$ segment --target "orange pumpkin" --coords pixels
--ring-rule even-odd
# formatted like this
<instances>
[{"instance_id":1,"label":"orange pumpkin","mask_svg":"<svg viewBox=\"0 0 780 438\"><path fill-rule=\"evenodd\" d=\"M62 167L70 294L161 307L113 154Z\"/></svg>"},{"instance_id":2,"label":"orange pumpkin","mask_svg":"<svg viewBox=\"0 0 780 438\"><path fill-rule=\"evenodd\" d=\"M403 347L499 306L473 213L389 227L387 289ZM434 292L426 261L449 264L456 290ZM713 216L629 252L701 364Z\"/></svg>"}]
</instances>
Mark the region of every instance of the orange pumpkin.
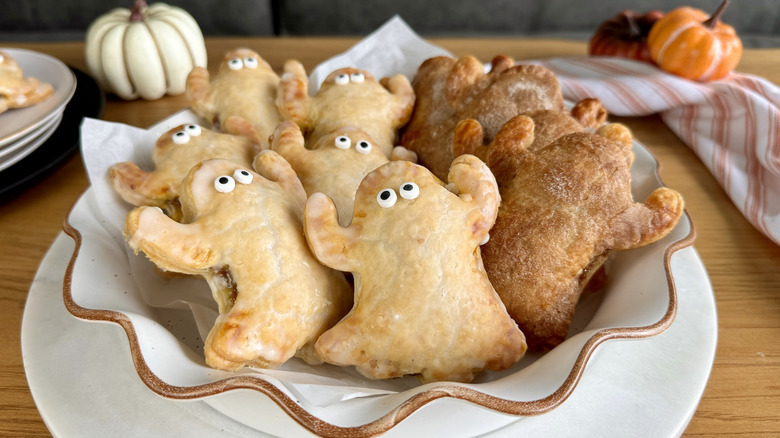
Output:
<instances>
[{"instance_id":1,"label":"orange pumpkin","mask_svg":"<svg viewBox=\"0 0 780 438\"><path fill-rule=\"evenodd\" d=\"M728 5L730 0L725 0L711 17L702 10L689 7L680 7L670 12L656 22L650 31L647 44L652 58L663 70L692 80L707 81L719 79L729 74L739 62L742 52L742 42L732 27L720 21L720 17Z\"/></svg>"}]
</instances>

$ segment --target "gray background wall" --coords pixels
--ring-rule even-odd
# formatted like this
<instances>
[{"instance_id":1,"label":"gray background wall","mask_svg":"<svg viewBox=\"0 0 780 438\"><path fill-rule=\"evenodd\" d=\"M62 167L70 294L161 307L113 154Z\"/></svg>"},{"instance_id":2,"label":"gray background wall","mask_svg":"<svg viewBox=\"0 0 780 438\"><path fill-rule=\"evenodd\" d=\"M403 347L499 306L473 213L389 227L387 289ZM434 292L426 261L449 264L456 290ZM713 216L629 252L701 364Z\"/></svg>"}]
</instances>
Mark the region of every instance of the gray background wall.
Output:
<instances>
[{"instance_id":1,"label":"gray background wall","mask_svg":"<svg viewBox=\"0 0 780 438\"><path fill-rule=\"evenodd\" d=\"M271 0L167 0L166 3L184 8L197 20L206 36L253 35L366 35L397 13L414 29L423 36L537 36L588 39L598 24L625 9L645 12L650 9L668 11L681 5L690 5L710 12L716 9L722 0L589 0ZM29 41L45 39L70 40L81 39L90 23L100 15L116 7L130 7L133 0L0 0L0 41ZM733 0L723 19L739 31L745 46L780 46L780 0Z\"/></svg>"}]
</instances>

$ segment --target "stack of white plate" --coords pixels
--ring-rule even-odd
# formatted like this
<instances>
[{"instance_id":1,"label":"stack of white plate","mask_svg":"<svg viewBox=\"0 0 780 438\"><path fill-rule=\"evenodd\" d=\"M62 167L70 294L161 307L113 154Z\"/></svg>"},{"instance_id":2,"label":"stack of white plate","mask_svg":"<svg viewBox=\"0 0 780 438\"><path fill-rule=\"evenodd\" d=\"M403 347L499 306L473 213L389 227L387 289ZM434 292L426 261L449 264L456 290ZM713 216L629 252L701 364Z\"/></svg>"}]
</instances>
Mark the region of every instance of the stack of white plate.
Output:
<instances>
[{"instance_id":1,"label":"stack of white plate","mask_svg":"<svg viewBox=\"0 0 780 438\"><path fill-rule=\"evenodd\" d=\"M0 114L0 171L5 170L31 153L45 142L54 132L61 122L64 110L76 89L76 79L74 74L64 63L48 55L28 50L8 48L0 48L4 52L13 57L22 69L25 77L35 77L44 82L50 83L54 89L53 95L40 103L24 108L10 109Z\"/></svg>"}]
</instances>

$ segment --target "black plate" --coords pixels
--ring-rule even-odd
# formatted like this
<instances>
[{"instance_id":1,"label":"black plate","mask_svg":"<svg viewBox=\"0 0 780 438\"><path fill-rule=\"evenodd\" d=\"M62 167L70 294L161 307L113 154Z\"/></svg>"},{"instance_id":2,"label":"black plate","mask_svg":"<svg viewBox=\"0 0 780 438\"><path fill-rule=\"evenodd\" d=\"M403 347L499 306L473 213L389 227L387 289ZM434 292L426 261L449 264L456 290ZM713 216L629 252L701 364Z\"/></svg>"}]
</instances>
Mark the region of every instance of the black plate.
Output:
<instances>
[{"instance_id":1,"label":"black plate","mask_svg":"<svg viewBox=\"0 0 780 438\"><path fill-rule=\"evenodd\" d=\"M40 146L28 156L6 169L0 172L0 200L6 200L32 183L39 181L41 177L51 172L58 167L80 147L80 126L84 117L98 118L102 115L105 105L105 96L95 81L87 74L77 69L70 67L76 77L77 85L73 96L65 108L62 120L52 135Z\"/></svg>"}]
</instances>

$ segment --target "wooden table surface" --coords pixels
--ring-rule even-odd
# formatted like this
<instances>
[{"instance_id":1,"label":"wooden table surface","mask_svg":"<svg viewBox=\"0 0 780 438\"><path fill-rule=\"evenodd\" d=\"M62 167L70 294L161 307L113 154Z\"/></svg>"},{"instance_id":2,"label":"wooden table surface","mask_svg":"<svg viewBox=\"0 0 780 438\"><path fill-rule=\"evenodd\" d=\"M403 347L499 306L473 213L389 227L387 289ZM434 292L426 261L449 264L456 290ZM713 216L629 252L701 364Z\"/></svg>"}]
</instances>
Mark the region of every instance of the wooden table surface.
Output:
<instances>
[{"instance_id":1,"label":"wooden table surface","mask_svg":"<svg viewBox=\"0 0 780 438\"><path fill-rule=\"evenodd\" d=\"M711 376L697 410L684 436L779 436L780 430L780 247L754 229L733 205L716 181L695 155L655 116L637 118L611 118L628 125L636 136L660 161L662 178L666 185L681 192L698 234L695 246L711 279L718 311L718 345ZM62 231L62 222L71 206L89 185L80 156L77 152L57 170L0 206L0 364L0 436L51 436L35 406L27 384L21 356L20 331L26 297L39 264L55 238ZM296 58L309 70L322 61L351 47L357 38L262 38L244 39L212 38L207 41L210 70L214 71L222 56L229 49L244 46L257 50L279 72L285 59ZM586 54L585 44L579 41L508 39L430 39L458 56L471 54L486 62L496 54L506 54L518 60ZM103 119L145 128L188 106L184 96L166 97L156 101L123 101L108 95ZM780 49L746 50L738 71L760 75L780 85ZM0 46L26 48L50 54L70 65L87 71L81 42L6 44L0 41Z\"/></svg>"}]
</instances>

